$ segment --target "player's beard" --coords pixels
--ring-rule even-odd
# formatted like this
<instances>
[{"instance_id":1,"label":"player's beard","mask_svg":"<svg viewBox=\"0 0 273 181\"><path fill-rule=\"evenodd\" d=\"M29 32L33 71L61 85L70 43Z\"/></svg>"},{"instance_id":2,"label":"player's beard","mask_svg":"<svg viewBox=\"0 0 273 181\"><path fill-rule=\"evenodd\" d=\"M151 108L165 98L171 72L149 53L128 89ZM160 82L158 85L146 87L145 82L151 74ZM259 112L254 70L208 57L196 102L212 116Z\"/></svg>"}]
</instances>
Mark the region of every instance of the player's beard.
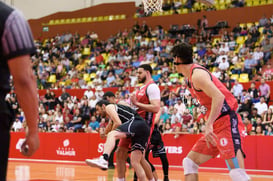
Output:
<instances>
[{"instance_id":1,"label":"player's beard","mask_svg":"<svg viewBox=\"0 0 273 181\"><path fill-rule=\"evenodd\" d=\"M146 81L146 77L141 78L139 79L139 83L144 83Z\"/></svg>"}]
</instances>

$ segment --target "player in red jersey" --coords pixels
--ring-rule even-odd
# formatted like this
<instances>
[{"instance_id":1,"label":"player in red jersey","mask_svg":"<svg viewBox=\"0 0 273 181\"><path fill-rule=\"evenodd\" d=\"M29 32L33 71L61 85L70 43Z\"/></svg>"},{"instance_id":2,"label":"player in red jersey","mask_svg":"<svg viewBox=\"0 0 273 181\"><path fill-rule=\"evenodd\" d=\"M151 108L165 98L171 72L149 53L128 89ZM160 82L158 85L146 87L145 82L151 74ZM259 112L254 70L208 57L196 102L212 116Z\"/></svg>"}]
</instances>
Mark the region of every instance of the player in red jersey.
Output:
<instances>
[{"instance_id":1,"label":"player in red jersey","mask_svg":"<svg viewBox=\"0 0 273 181\"><path fill-rule=\"evenodd\" d=\"M143 64L139 66L137 71L139 83L144 83L136 92L136 93L131 96L131 101L135 108L138 114L145 120L152 130L153 114L158 112L160 108L160 90L158 86L154 82L151 76L152 72L151 66L147 64ZM118 175L118 181L125 181L125 172L126 170L125 161L127 157L128 150L131 140L129 139L121 139L118 146L116 153L116 159ZM149 180L153 180L153 177L157 180L157 176L154 167L146 161L142 165ZM154 172L154 176L153 176L152 171Z\"/></svg>"},{"instance_id":2,"label":"player in red jersey","mask_svg":"<svg viewBox=\"0 0 273 181\"><path fill-rule=\"evenodd\" d=\"M215 77L205 68L192 62L193 51L191 45L186 43L182 43L173 47L171 52L173 56L173 63L178 73L182 73L189 81L189 88L192 96L198 100L200 104L202 112L206 121L206 124L204 136L199 139L187 156L183 161L185 181L193 181L198 180L198 169L199 165L220 154L221 158L225 159L227 166L229 170L229 174L233 181L246 181L251 179L247 174L244 168L244 153L242 148L242 144L244 136L244 126L240 116L236 112L238 105L235 98L219 80Z\"/></svg>"}]
</instances>

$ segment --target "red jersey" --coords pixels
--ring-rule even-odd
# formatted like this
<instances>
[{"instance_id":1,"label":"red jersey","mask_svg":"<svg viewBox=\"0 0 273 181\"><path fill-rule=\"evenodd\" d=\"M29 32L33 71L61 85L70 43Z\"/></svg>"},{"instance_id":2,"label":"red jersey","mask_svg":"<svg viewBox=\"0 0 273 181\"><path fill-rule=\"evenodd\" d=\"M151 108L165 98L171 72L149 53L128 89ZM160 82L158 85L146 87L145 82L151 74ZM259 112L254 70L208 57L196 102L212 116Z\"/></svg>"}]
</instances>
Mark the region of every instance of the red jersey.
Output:
<instances>
[{"instance_id":1,"label":"red jersey","mask_svg":"<svg viewBox=\"0 0 273 181\"><path fill-rule=\"evenodd\" d=\"M226 87L223 83L218 80L215 76L211 74L208 70L201 66L196 64L193 64L190 71L189 85L189 89L193 98L196 98L199 102L201 106L201 112L204 116L207 121L207 117L208 118L211 111L211 109L212 99L201 90L196 90L193 85L192 82L192 74L195 68L196 69L203 69L203 70L208 72L211 78L211 79L215 85L222 93L225 97L224 103L220 114L219 116L225 115L231 111L236 111L238 107L238 103L236 99L233 95Z\"/></svg>"},{"instance_id":2,"label":"red jersey","mask_svg":"<svg viewBox=\"0 0 273 181\"><path fill-rule=\"evenodd\" d=\"M145 104L150 104L149 98L147 94L147 89L150 84L154 84L154 81L152 80L150 81L145 85L136 90L136 98L138 102ZM150 127L152 126L153 120L153 114L152 112L148 112L140 108L139 108L136 110L139 115L143 118L144 118L146 122L147 122Z\"/></svg>"}]
</instances>

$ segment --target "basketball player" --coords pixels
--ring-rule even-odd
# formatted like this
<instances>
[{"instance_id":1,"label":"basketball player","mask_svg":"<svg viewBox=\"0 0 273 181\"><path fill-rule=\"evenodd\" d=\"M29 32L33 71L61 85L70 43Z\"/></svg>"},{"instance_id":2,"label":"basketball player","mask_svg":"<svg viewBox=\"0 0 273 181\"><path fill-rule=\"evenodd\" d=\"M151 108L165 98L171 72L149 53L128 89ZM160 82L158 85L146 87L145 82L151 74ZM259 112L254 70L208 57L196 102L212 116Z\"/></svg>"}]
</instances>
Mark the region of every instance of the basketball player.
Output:
<instances>
[{"instance_id":1,"label":"basketball player","mask_svg":"<svg viewBox=\"0 0 273 181\"><path fill-rule=\"evenodd\" d=\"M127 102L123 101L116 100L116 97L114 93L110 91L108 91L104 93L103 98L103 99L108 101L113 104L117 104L116 103L125 105L130 106ZM115 168L114 163L113 165L114 154L117 148L117 147L119 140L117 140L114 148L111 153L109 157L108 163L109 163L108 167L109 169L111 168ZM111 120L108 121L111 123L107 124L106 129L102 132L100 132L101 137L104 138L112 129L112 125ZM128 155L127 160L128 164L129 162L129 168L131 168L131 165L130 158Z\"/></svg>"},{"instance_id":2,"label":"basketball player","mask_svg":"<svg viewBox=\"0 0 273 181\"><path fill-rule=\"evenodd\" d=\"M102 117L109 116L113 123L113 130L109 133L108 133L106 142L104 146L104 152L102 156L98 158L94 159L86 159L86 162L89 166L96 167L106 170L108 167L108 162L109 156L115 145L115 141L118 139L127 138L131 138L131 151L132 165L140 181L146 181L146 175L141 163L145 160L143 154L147 145L147 142L150 134L150 130L148 125L138 113L133 109L127 106L119 104L111 104L105 100L100 100L96 105L96 110Z\"/></svg>"},{"instance_id":3,"label":"basketball player","mask_svg":"<svg viewBox=\"0 0 273 181\"><path fill-rule=\"evenodd\" d=\"M146 159L148 158L148 155L151 150L152 152L152 154L154 158L155 158L159 157L161 161L163 170L164 177L163 181L169 181L168 173L169 167L166 151L161 135L158 125L158 122L160 118L162 112L161 110L155 115L154 122L154 127L153 131L151 135L150 142L147 149L145 153Z\"/></svg>"},{"instance_id":4,"label":"basketball player","mask_svg":"<svg viewBox=\"0 0 273 181\"><path fill-rule=\"evenodd\" d=\"M192 62L193 51L191 45L184 42L173 47L171 51L173 58L173 63L178 73L182 73L189 81L189 89L193 97L199 100L202 112L206 121L206 124L204 136L199 139L183 161L185 180L188 181L193 181L198 180L198 168L200 164L204 163L219 154L225 161L229 170L229 175L233 181L246 181L251 179L247 174L244 168L244 153L242 148L242 144L244 136L243 132L244 128L240 115L236 113L238 106L237 100L235 98L219 80L215 77L205 68Z\"/></svg>"},{"instance_id":5,"label":"basketball player","mask_svg":"<svg viewBox=\"0 0 273 181\"><path fill-rule=\"evenodd\" d=\"M131 95L131 101L136 108L141 117L143 117L147 123L151 126L152 126L152 124L153 114L158 112L160 108L160 91L158 86L154 83L152 77L151 78L152 71L152 67L148 64L143 64L138 67L137 74L139 83L143 83L143 85L140 89L136 91L136 94ZM120 142L116 153L117 159L118 181L124 181L125 179L125 174L126 168L125 161L127 157L128 149L130 144L130 140L122 139ZM157 175L153 166L146 161L143 166L144 169L149 180L153 178L157 181ZM153 172L153 175L150 174Z\"/></svg>"}]
</instances>

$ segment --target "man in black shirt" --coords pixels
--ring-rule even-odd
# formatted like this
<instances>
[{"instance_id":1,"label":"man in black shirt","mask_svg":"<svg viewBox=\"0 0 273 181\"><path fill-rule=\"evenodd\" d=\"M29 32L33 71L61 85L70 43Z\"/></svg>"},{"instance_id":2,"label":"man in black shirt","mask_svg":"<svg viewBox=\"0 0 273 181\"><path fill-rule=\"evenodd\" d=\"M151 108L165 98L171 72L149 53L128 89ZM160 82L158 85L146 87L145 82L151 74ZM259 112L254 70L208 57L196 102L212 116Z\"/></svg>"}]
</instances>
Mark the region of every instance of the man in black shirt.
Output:
<instances>
[{"instance_id":1,"label":"man in black shirt","mask_svg":"<svg viewBox=\"0 0 273 181\"><path fill-rule=\"evenodd\" d=\"M12 75L16 94L21 108L23 109L26 119L28 130L26 138L21 147L21 153L25 156L32 156L39 146L38 127L38 110L37 87L35 77L33 73L30 56L36 52L32 35L28 24L20 12L8 6L2 2L0 2L0 146L0 181L6 181L7 166L9 149L10 135L9 131L13 121L14 116L9 105L5 101L5 96L10 90L10 75Z\"/></svg>"},{"instance_id":2,"label":"man in black shirt","mask_svg":"<svg viewBox=\"0 0 273 181\"><path fill-rule=\"evenodd\" d=\"M124 105L118 104L111 104L105 100L100 100L96 105L96 110L102 117L109 116L113 122L112 131L108 133L106 142L104 146L104 152L102 156L96 159L86 159L86 163L90 166L100 168L104 170L108 169L108 162L109 156L115 145L115 141L118 139L127 138L131 138L131 162L133 166L140 181L146 181L146 175L144 170L141 164L145 160L143 155L146 147L150 132L149 128L147 124L144 120L136 111L129 107Z\"/></svg>"}]
</instances>

